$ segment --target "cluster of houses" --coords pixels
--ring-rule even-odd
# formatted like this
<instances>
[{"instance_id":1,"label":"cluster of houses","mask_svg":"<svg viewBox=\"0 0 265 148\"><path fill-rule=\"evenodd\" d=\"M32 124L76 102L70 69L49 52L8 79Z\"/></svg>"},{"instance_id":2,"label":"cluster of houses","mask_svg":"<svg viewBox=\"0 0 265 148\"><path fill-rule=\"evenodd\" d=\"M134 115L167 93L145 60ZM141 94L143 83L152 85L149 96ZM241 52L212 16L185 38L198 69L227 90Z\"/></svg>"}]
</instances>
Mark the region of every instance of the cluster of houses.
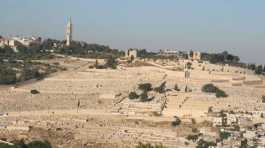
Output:
<instances>
[{"instance_id":1,"label":"cluster of houses","mask_svg":"<svg viewBox=\"0 0 265 148\"><path fill-rule=\"evenodd\" d=\"M39 37L12 37L8 38L0 37L0 47L2 47L2 48L7 46L11 48L16 52L18 52L17 48L20 46L30 47L31 46L35 45L39 45L41 44L41 40L43 40Z\"/></svg>"},{"instance_id":2,"label":"cluster of houses","mask_svg":"<svg viewBox=\"0 0 265 148\"><path fill-rule=\"evenodd\" d=\"M248 112L235 112L222 111L218 112L213 112L208 114L208 115L212 121L213 125L213 127L220 129L220 133L226 133L227 136L223 139L222 140L217 142L217 144L216 148L222 147L233 147L237 148L242 147L242 145L249 147L264 148L265 146L265 123L259 122L254 121L254 117L255 119L259 118L263 118L263 115L265 112L260 111Z\"/></svg>"}]
</instances>

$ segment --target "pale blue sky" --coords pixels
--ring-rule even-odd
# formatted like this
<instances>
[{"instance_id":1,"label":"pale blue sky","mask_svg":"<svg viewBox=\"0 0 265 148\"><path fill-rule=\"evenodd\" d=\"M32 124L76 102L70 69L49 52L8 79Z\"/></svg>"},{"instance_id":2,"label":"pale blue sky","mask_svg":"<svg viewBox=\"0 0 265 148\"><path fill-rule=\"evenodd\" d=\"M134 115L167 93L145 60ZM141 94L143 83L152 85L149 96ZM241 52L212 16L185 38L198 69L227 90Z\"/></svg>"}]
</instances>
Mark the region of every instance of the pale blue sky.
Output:
<instances>
[{"instance_id":1,"label":"pale blue sky","mask_svg":"<svg viewBox=\"0 0 265 148\"><path fill-rule=\"evenodd\" d=\"M189 49L204 51L221 51L226 50L239 55L244 61L261 63L265 63L265 0L1 0L0 7L0 34L5 36L20 35L35 35L59 39L63 39L68 16L71 16L74 24L74 39L86 41L89 43L98 43L108 45L113 48L125 49L130 47L143 48L151 50L157 50L162 48Z\"/></svg>"}]
</instances>

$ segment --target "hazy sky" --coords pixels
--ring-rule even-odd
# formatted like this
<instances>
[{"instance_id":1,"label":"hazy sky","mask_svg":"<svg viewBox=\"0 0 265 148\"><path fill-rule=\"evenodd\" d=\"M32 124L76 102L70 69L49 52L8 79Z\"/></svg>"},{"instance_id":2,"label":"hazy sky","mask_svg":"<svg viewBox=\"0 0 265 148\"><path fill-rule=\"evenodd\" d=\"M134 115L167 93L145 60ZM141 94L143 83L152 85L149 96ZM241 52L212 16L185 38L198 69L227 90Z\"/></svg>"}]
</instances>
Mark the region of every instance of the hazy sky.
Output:
<instances>
[{"instance_id":1,"label":"hazy sky","mask_svg":"<svg viewBox=\"0 0 265 148\"><path fill-rule=\"evenodd\" d=\"M59 39L63 39L68 16L71 16L74 24L74 39L86 41L89 43L98 43L108 45L113 48L125 49L130 47L141 48L145 48L149 50L157 50L163 48L171 48L185 50L192 49L202 51L220 51L227 50L240 56L243 61L261 63L265 63L265 0L1 0L0 7L0 34L4 36L23 35L27 36L34 35Z\"/></svg>"}]
</instances>

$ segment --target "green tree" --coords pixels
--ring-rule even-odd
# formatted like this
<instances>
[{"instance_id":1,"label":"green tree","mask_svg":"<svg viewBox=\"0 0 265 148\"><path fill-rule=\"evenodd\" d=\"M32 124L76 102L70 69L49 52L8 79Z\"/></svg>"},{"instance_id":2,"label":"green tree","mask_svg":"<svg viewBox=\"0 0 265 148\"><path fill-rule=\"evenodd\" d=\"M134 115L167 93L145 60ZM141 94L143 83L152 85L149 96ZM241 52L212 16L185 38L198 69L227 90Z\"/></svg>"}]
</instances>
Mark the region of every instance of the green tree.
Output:
<instances>
[{"instance_id":1,"label":"green tree","mask_svg":"<svg viewBox=\"0 0 265 148\"><path fill-rule=\"evenodd\" d=\"M215 93L217 98L226 97L228 97L228 95L222 90L212 84L207 84L202 87L202 91L208 93Z\"/></svg>"},{"instance_id":2,"label":"green tree","mask_svg":"<svg viewBox=\"0 0 265 148\"><path fill-rule=\"evenodd\" d=\"M216 92L216 96L217 98L228 97L228 95L222 90L218 89Z\"/></svg>"},{"instance_id":3,"label":"green tree","mask_svg":"<svg viewBox=\"0 0 265 148\"><path fill-rule=\"evenodd\" d=\"M134 99L138 99L139 97L139 95L135 92L130 92L129 97L129 99L133 100Z\"/></svg>"},{"instance_id":4,"label":"green tree","mask_svg":"<svg viewBox=\"0 0 265 148\"><path fill-rule=\"evenodd\" d=\"M219 136L221 140L225 140L229 138L231 135L231 133L227 132L221 132L220 131Z\"/></svg>"},{"instance_id":5,"label":"green tree","mask_svg":"<svg viewBox=\"0 0 265 148\"><path fill-rule=\"evenodd\" d=\"M249 64L248 66L248 70L249 69L254 71L256 69L256 65L254 64Z\"/></svg>"},{"instance_id":6,"label":"green tree","mask_svg":"<svg viewBox=\"0 0 265 148\"><path fill-rule=\"evenodd\" d=\"M203 86L202 89L203 92L212 93L216 93L218 89L218 87L217 87L212 84L207 84Z\"/></svg>"},{"instance_id":7,"label":"green tree","mask_svg":"<svg viewBox=\"0 0 265 148\"><path fill-rule=\"evenodd\" d=\"M259 75L262 74L263 70L263 66L262 65L258 65L255 70L255 73Z\"/></svg>"}]
</instances>

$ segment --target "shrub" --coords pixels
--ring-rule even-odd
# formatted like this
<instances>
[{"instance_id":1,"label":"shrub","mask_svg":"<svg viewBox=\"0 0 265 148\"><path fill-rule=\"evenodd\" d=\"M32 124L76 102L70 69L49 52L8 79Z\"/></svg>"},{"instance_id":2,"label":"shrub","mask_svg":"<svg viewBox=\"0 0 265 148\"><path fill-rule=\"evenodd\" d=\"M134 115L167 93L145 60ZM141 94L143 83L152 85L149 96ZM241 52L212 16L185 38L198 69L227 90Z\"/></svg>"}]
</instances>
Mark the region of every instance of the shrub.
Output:
<instances>
[{"instance_id":1,"label":"shrub","mask_svg":"<svg viewBox=\"0 0 265 148\"><path fill-rule=\"evenodd\" d=\"M186 140L184 143L187 147L189 144Z\"/></svg>"},{"instance_id":2,"label":"shrub","mask_svg":"<svg viewBox=\"0 0 265 148\"><path fill-rule=\"evenodd\" d=\"M176 120L171 123L173 127L174 126L175 127L181 124L181 121L179 117L175 116L174 117L175 119Z\"/></svg>"},{"instance_id":3,"label":"shrub","mask_svg":"<svg viewBox=\"0 0 265 148\"><path fill-rule=\"evenodd\" d=\"M16 72L10 68L1 67L0 70L0 84L12 84L16 83L17 79L16 78Z\"/></svg>"},{"instance_id":4,"label":"shrub","mask_svg":"<svg viewBox=\"0 0 265 148\"><path fill-rule=\"evenodd\" d=\"M218 98L223 97L228 97L228 95L222 90L218 89L216 93L216 97Z\"/></svg>"},{"instance_id":5,"label":"shrub","mask_svg":"<svg viewBox=\"0 0 265 148\"><path fill-rule=\"evenodd\" d=\"M209 113L213 112L213 107L211 105L208 109L208 113Z\"/></svg>"},{"instance_id":6,"label":"shrub","mask_svg":"<svg viewBox=\"0 0 265 148\"><path fill-rule=\"evenodd\" d=\"M262 103L265 103L265 95L263 95L262 98Z\"/></svg>"},{"instance_id":7,"label":"shrub","mask_svg":"<svg viewBox=\"0 0 265 148\"><path fill-rule=\"evenodd\" d=\"M255 70L255 73L259 75L262 74L263 70L263 66L262 65L258 65Z\"/></svg>"},{"instance_id":8,"label":"shrub","mask_svg":"<svg viewBox=\"0 0 265 148\"><path fill-rule=\"evenodd\" d=\"M158 144L153 145L149 143L145 144L144 144L140 142L136 147L137 148L167 148L161 144L160 144L156 145Z\"/></svg>"},{"instance_id":9,"label":"shrub","mask_svg":"<svg viewBox=\"0 0 265 148\"><path fill-rule=\"evenodd\" d=\"M151 101L152 100L148 98L148 94L147 91L144 91L140 96L140 100L143 102Z\"/></svg>"},{"instance_id":10,"label":"shrub","mask_svg":"<svg viewBox=\"0 0 265 148\"><path fill-rule=\"evenodd\" d=\"M192 89L187 86L185 88L185 92L192 92Z\"/></svg>"},{"instance_id":11,"label":"shrub","mask_svg":"<svg viewBox=\"0 0 265 148\"><path fill-rule=\"evenodd\" d=\"M175 84L174 89L176 91L180 91L179 86L178 88L178 84Z\"/></svg>"},{"instance_id":12,"label":"shrub","mask_svg":"<svg viewBox=\"0 0 265 148\"><path fill-rule=\"evenodd\" d=\"M7 144L1 143L0 144L0 148L18 148L16 146L12 146Z\"/></svg>"},{"instance_id":13,"label":"shrub","mask_svg":"<svg viewBox=\"0 0 265 148\"><path fill-rule=\"evenodd\" d=\"M14 144L13 146L6 144L0 143L0 148L52 148L51 144L47 141L33 141L28 144L25 144L24 141L15 141L11 143L15 143Z\"/></svg>"},{"instance_id":14,"label":"shrub","mask_svg":"<svg viewBox=\"0 0 265 148\"><path fill-rule=\"evenodd\" d=\"M249 148L248 141L249 140L245 139L241 141L241 143L240 148Z\"/></svg>"},{"instance_id":15,"label":"shrub","mask_svg":"<svg viewBox=\"0 0 265 148\"><path fill-rule=\"evenodd\" d=\"M195 142L198 140L199 136L200 135L188 135L186 138L187 140Z\"/></svg>"},{"instance_id":16,"label":"shrub","mask_svg":"<svg viewBox=\"0 0 265 148\"><path fill-rule=\"evenodd\" d=\"M240 131L240 126L239 125L235 125L234 128L235 131Z\"/></svg>"},{"instance_id":17,"label":"shrub","mask_svg":"<svg viewBox=\"0 0 265 148\"><path fill-rule=\"evenodd\" d=\"M39 91L34 89L35 90L31 90L31 94L39 94L40 92Z\"/></svg>"},{"instance_id":18,"label":"shrub","mask_svg":"<svg viewBox=\"0 0 265 148\"><path fill-rule=\"evenodd\" d=\"M134 100L134 99L138 99L139 97L139 95L135 92L130 92L129 97L129 99Z\"/></svg>"},{"instance_id":19,"label":"shrub","mask_svg":"<svg viewBox=\"0 0 265 148\"><path fill-rule=\"evenodd\" d=\"M94 65L94 67L97 67L99 64L97 58Z\"/></svg>"},{"instance_id":20,"label":"shrub","mask_svg":"<svg viewBox=\"0 0 265 148\"><path fill-rule=\"evenodd\" d=\"M192 128L192 132L194 133L198 133L200 131L196 128Z\"/></svg>"},{"instance_id":21,"label":"shrub","mask_svg":"<svg viewBox=\"0 0 265 148\"><path fill-rule=\"evenodd\" d=\"M104 65L98 65L94 68L99 69L103 69L108 68Z\"/></svg>"},{"instance_id":22,"label":"shrub","mask_svg":"<svg viewBox=\"0 0 265 148\"><path fill-rule=\"evenodd\" d=\"M152 84L148 83L142 83L144 84L139 84L138 87L140 90L145 91L151 91L152 89Z\"/></svg>"},{"instance_id":23,"label":"shrub","mask_svg":"<svg viewBox=\"0 0 265 148\"><path fill-rule=\"evenodd\" d=\"M165 93L166 89L166 81L164 82L159 86L155 88L154 87L154 91L158 92L159 93Z\"/></svg>"},{"instance_id":24,"label":"shrub","mask_svg":"<svg viewBox=\"0 0 265 148\"><path fill-rule=\"evenodd\" d=\"M187 68L187 69L191 69L192 64L193 63L189 62L186 64Z\"/></svg>"},{"instance_id":25,"label":"shrub","mask_svg":"<svg viewBox=\"0 0 265 148\"><path fill-rule=\"evenodd\" d=\"M202 91L208 93L217 93L215 92L219 89L217 87L212 84L207 84L202 87Z\"/></svg>"},{"instance_id":26,"label":"shrub","mask_svg":"<svg viewBox=\"0 0 265 148\"><path fill-rule=\"evenodd\" d=\"M111 56L107 58L107 62L106 62L105 66L110 68L115 69L117 68L118 63L114 57L112 56Z\"/></svg>"},{"instance_id":27,"label":"shrub","mask_svg":"<svg viewBox=\"0 0 265 148\"><path fill-rule=\"evenodd\" d=\"M195 119L193 118L192 119L191 118L192 124L196 124L197 123Z\"/></svg>"}]
</instances>

